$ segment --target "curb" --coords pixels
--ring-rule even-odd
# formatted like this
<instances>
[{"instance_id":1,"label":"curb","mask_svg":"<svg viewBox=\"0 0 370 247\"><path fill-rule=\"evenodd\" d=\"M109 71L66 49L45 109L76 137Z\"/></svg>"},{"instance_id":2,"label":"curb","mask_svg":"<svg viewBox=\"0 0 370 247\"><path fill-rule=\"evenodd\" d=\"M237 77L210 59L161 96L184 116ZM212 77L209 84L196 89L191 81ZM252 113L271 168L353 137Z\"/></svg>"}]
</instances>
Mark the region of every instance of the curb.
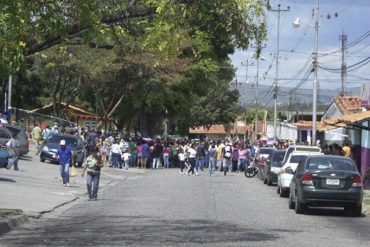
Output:
<instances>
[{"instance_id":1,"label":"curb","mask_svg":"<svg viewBox=\"0 0 370 247\"><path fill-rule=\"evenodd\" d=\"M27 216L23 214L24 215L21 215L4 220L0 220L0 236L5 234L9 232L16 227L28 222L29 220Z\"/></svg>"}]
</instances>

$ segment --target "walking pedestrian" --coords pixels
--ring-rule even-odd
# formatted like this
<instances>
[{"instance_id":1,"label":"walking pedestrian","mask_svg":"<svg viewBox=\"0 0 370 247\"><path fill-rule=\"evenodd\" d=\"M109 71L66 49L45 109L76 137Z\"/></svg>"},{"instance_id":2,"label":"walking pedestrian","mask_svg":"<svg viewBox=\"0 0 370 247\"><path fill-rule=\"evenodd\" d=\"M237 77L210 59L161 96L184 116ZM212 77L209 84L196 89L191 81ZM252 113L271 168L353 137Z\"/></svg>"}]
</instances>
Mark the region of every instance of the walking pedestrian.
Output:
<instances>
[{"instance_id":1,"label":"walking pedestrian","mask_svg":"<svg viewBox=\"0 0 370 247\"><path fill-rule=\"evenodd\" d=\"M184 174L184 170L183 172L185 165L185 158L186 158L183 150L181 149L180 148L178 156L179 162L179 170L180 174Z\"/></svg>"},{"instance_id":2,"label":"walking pedestrian","mask_svg":"<svg viewBox=\"0 0 370 247\"><path fill-rule=\"evenodd\" d=\"M112 158L112 166L109 167L119 168L122 169L122 162L121 158L122 154L122 151L119 144L118 145L118 141L115 141L111 148L111 154L110 154Z\"/></svg>"},{"instance_id":3,"label":"walking pedestrian","mask_svg":"<svg viewBox=\"0 0 370 247\"><path fill-rule=\"evenodd\" d=\"M202 172L204 168L205 152L204 144L200 142L196 148L196 164L195 168L198 173L200 169Z\"/></svg>"},{"instance_id":4,"label":"walking pedestrian","mask_svg":"<svg viewBox=\"0 0 370 247\"><path fill-rule=\"evenodd\" d=\"M238 154L238 159L237 172L244 171L246 168L247 150L245 148L243 143L241 143L239 147Z\"/></svg>"},{"instance_id":5,"label":"walking pedestrian","mask_svg":"<svg viewBox=\"0 0 370 247\"><path fill-rule=\"evenodd\" d=\"M71 150L67 145L66 147L66 142L63 138L60 142L60 146L57 150L56 156L57 154L57 159L59 162L60 166L60 170L61 176L63 180L63 184L65 187L69 187L69 178L70 174L69 173L69 169L71 162L72 158L72 154Z\"/></svg>"},{"instance_id":6,"label":"walking pedestrian","mask_svg":"<svg viewBox=\"0 0 370 247\"><path fill-rule=\"evenodd\" d=\"M100 176L100 172L103 165L101 158L101 157L98 156L98 151L100 151L96 148L91 150L91 154L86 159L84 168L82 171L81 175L83 178L86 170L87 172L87 179L86 179L88 195L89 197L89 201L92 200L97 200L99 186Z\"/></svg>"},{"instance_id":7,"label":"walking pedestrian","mask_svg":"<svg viewBox=\"0 0 370 247\"><path fill-rule=\"evenodd\" d=\"M213 176L216 169L216 162L217 152L217 148L215 144L213 143L211 143L211 145L209 149L209 155L210 171L210 175Z\"/></svg>"},{"instance_id":8,"label":"walking pedestrian","mask_svg":"<svg viewBox=\"0 0 370 247\"><path fill-rule=\"evenodd\" d=\"M216 167L217 165L216 169L219 169L221 172L223 165L223 149L225 145L219 140L217 144L217 149L216 162L217 160Z\"/></svg>"},{"instance_id":9,"label":"walking pedestrian","mask_svg":"<svg viewBox=\"0 0 370 247\"><path fill-rule=\"evenodd\" d=\"M136 149L137 155L137 164L136 164L138 168L144 168L143 157L143 145L140 141L139 143L138 141Z\"/></svg>"},{"instance_id":10,"label":"walking pedestrian","mask_svg":"<svg viewBox=\"0 0 370 247\"><path fill-rule=\"evenodd\" d=\"M11 157L10 161L7 167L7 169L10 169L12 165L13 166L15 171L19 171L18 163L19 151L19 144L17 140L16 139L17 134L15 133L13 133L11 138L6 144L6 145L9 149L9 153Z\"/></svg>"},{"instance_id":11,"label":"walking pedestrian","mask_svg":"<svg viewBox=\"0 0 370 247\"><path fill-rule=\"evenodd\" d=\"M149 145L144 141L143 140L142 149L142 156L143 168L146 168L147 166L149 154L150 153L149 150Z\"/></svg>"},{"instance_id":12,"label":"walking pedestrian","mask_svg":"<svg viewBox=\"0 0 370 247\"><path fill-rule=\"evenodd\" d=\"M232 159L233 149L232 145L231 145L229 140L228 139L225 143L225 147L224 147L222 152L223 156L223 163L224 173L225 177L228 171L230 173L232 170Z\"/></svg>"},{"instance_id":13,"label":"walking pedestrian","mask_svg":"<svg viewBox=\"0 0 370 247\"><path fill-rule=\"evenodd\" d=\"M124 169L124 170L128 170L129 169L130 161L130 157L132 156L129 150L126 150L122 155L122 157L121 157L123 161Z\"/></svg>"},{"instance_id":14,"label":"walking pedestrian","mask_svg":"<svg viewBox=\"0 0 370 247\"><path fill-rule=\"evenodd\" d=\"M163 151L163 147L161 143L160 139L157 139L152 153L153 161L152 167L153 169L157 169L161 162L160 159L160 157Z\"/></svg>"},{"instance_id":15,"label":"walking pedestrian","mask_svg":"<svg viewBox=\"0 0 370 247\"><path fill-rule=\"evenodd\" d=\"M192 144L187 150L189 159L190 166L187 171L187 175L189 175L191 171L194 176L194 172L196 159L195 160L196 154L196 150L194 149L195 145L196 144ZM195 173L197 175L199 175L197 170Z\"/></svg>"},{"instance_id":16,"label":"walking pedestrian","mask_svg":"<svg viewBox=\"0 0 370 247\"><path fill-rule=\"evenodd\" d=\"M170 149L168 145L167 143L163 149L163 160L164 168L169 168L169 159L171 150Z\"/></svg>"},{"instance_id":17,"label":"walking pedestrian","mask_svg":"<svg viewBox=\"0 0 370 247\"><path fill-rule=\"evenodd\" d=\"M35 143L36 149L38 149L41 144L42 140L41 132L41 128L37 125L35 125L33 129L31 134Z\"/></svg>"},{"instance_id":18,"label":"walking pedestrian","mask_svg":"<svg viewBox=\"0 0 370 247\"><path fill-rule=\"evenodd\" d=\"M232 171L237 171L238 169L239 153L239 144L237 143L235 143L233 148L232 159Z\"/></svg>"},{"instance_id":19,"label":"walking pedestrian","mask_svg":"<svg viewBox=\"0 0 370 247\"><path fill-rule=\"evenodd\" d=\"M46 144L49 139L51 139L52 135L51 131L48 125L47 124L44 130L42 130L42 143L39 147L37 153L36 151L36 155L38 155Z\"/></svg>"}]
</instances>

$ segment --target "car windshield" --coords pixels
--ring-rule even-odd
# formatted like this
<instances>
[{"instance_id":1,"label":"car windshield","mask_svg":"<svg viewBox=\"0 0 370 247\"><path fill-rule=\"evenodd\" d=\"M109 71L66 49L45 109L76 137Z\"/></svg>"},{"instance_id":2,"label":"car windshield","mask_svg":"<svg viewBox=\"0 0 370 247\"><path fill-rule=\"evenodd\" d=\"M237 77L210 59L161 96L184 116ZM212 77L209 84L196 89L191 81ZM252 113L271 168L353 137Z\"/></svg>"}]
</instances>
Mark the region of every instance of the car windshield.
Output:
<instances>
[{"instance_id":1,"label":"car windshield","mask_svg":"<svg viewBox=\"0 0 370 247\"><path fill-rule=\"evenodd\" d=\"M285 151L276 151L278 152L274 152L272 157L272 161L275 162L280 162L284 159Z\"/></svg>"},{"instance_id":2,"label":"car windshield","mask_svg":"<svg viewBox=\"0 0 370 247\"><path fill-rule=\"evenodd\" d=\"M335 157L330 157L325 156L321 157L313 157L309 159L308 168L310 170L336 170L353 171L357 171L357 169L353 162L350 160L345 158Z\"/></svg>"},{"instance_id":3,"label":"car windshield","mask_svg":"<svg viewBox=\"0 0 370 247\"><path fill-rule=\"evenodd\" d=\"M62 136L56 135L58 136L54 136L47 142L51 143L55 143L59 144L61 140L65 140L66 141L66 145L69 146L76 146L77 144L77 138L68 137Z\"/></svg>"},{"instance_id":4,"label":"car windshield","mask_svg":"<svg viewBox=\"0 0 370 247\"><path fill-rule=\"evenodd\" d=\"M306 157L308 156L306 155L293 155L292 157L291 155L290 163L299 163L301 159L305 158Z\"/></svg>"}]
</instances>

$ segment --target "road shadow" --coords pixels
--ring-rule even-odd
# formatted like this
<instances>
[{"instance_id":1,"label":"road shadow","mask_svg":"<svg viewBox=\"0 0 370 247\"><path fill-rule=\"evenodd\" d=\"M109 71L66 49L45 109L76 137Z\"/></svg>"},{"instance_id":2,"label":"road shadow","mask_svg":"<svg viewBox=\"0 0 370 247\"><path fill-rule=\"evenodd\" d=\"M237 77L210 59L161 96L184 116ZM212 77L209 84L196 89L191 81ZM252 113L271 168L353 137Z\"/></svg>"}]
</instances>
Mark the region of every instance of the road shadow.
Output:
<instances>
[{"instance_id":1,"label":"road shadow","mask_svg":"<svg viewBox=\"0 0 370 247\"><path fill-rule=\"evenodd\" d=\"M0 182L8 182L15 183L17 182L13 179L5 178L1 178L0 176Z\"/></svg>"},{"instance_id":2,"label":"road shadow","mask_svg":"<svg viewBox=\"0 0 370 247\"><path fill-rule=\"evenodd\" d=\"M8 235L1 239L1 243L10 246L14 245L19 246L57 246L61 245L66 246L79 246L83 243L84 245L103 246L127 246L131 245L138 246L172 246L185 245L189 246L200 245L210 245L214 244L220 246L236 244L238 246L243 246L253 244L260 245L267 241L273 241L279 239L283 229L261 230L253 229L230 223L206 220L184 220L152 218L144 216L123 217L114 215L110 216L84 216L66 217L63 219L55 219L49 221L40 228L36 227L31 230L19 232L16 236Z\"/></svg>"},{"instance_id":3,"label":"road shadow","mask_svg":"<svg viewBox=\"0 0 370 247\"><path fill-rule=\"evenodd\" d=\"M22 156L18 159L28 161L32 161L33 160L32 157L28 156Z\"/></svg>"},{"instance_id":4,"label":"road shadow","mask_svg":"<svg viewBox=\"0 0 370 247\"><path fill-rule=\"evenodd\" d=\"M350 215L349 215L345 212L343 208L331 208L309 207L305 210L305 214L307 215L314 216L323 216L340 217L354 217ZM366 217L363 213L360 217Z\"/></svg>"}]
</instances>

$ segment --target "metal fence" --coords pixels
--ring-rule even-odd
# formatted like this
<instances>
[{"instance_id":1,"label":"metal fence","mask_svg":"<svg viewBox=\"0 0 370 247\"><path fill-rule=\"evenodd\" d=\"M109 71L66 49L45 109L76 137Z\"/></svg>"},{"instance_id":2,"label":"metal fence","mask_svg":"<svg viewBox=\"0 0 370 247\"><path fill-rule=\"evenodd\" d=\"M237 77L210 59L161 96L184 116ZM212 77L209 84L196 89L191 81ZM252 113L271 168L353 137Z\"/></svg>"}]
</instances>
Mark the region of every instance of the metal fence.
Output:
<instances>
[{"instance_id":1,"label":"metal fence","mask_svg":"<svg viewBox=\"0 0 370 247\"><path fill-rule=\"evenodd\" d=\"M38 113L31 112L23 109L15 108L11 108L10 110L9 123L14 123L18 125L23 126L27 128L31 128L34 126L38 125L42 127L47 125L52 126L56 124L60 127L68 127L72 125L76 126L76 123L57 117L51 115L47 115Z\"/></svg>"}]
</instances>

